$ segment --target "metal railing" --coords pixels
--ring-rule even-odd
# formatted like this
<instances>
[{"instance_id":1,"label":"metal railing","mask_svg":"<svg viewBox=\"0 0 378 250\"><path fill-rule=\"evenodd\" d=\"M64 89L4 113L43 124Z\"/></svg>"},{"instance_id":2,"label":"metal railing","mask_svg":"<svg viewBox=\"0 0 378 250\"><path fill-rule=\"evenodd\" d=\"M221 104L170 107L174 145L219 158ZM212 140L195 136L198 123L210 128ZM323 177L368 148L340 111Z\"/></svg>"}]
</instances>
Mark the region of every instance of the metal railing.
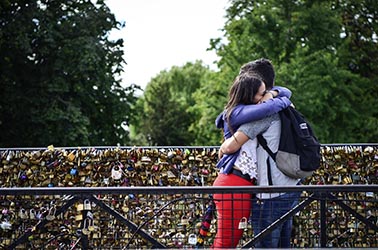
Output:
<instances>
[{"instance_id":1,"label":"metal railing","mask_svg":"<svg viewBox=\"0 0 378 250\"><path fill-rule=\"evenodd\" d=\"M294 231L292 235L292 248L321 247L378 247L377 227L378 223L378 144L333 144L322 146L322 167L300 186L286 187L211 187L216 175L217 147L96 147L34 148L0 149L0 246L6 249L111 249L188 248L211 247L217 228L216 215L213 220L207 236L203 240L203 244L198 245L199 233L202 219L212 200L212 194L261 193L292 192L301 191L300 204L255 236L249 222L238 247L243 248L250 248L291 216L294 221Z\"/></svg>"},{"instance_id":2,"label":"metal railing","mask_svg":"<svg viewBox=\"0 0 378 250\"><path fill-rule=\"evenodd\" d=\"M20 233L18 237L12 240L5 248L10 249L15 249L19 246L31 248L32 235L39 235L51 220L50 215L56 224L59 217L77 205L84 204L83 210L76 211L85 214L80 221L69 221L80 224L75 232L60 232L56 235L76 235L75 244L71 243L63 249L104 249L110 246L114 249L147 248L167 248L178 247L174 244L175 238L167 235L163 244L160 238L155 237L150 233L159 228L163 231L170 230L167 225L158 224L144 228L146 224L162 215L165 209L171 210L169 206L181 201L185 201L179 209L187 211L194 208L187 205L197 201L197 206L203 204L201 200L207 200L208 195L218 193L261 193L292 192L299 191L303 193L300 204L256 236L246 232L245 239L240 244L240 248L250 248L260 239L282 223L289 217L307 210L311 213L315 212L319 214L318 221L319 231L316 237L316 244L311 247L330 247L328 233L332 224L328 212L331 204L347 214L345 221L355 217L358 226L348 227L344 231L359 233L359 228L366 228L362 232L370 232L365 234L365 242L370 236L373 246L377 247L378 226L376 220L372 220L367 217L367 210L370 216L378 214L378 185L301 185L303 186L277 187L262 188L258 187L102 187L96 188L92 187L52 188L0 188L0 195L4 197L9 196L15 197L38 196L54 197L58 195L63 198L61 204L55 207L54 215L50 213L51 209L46 209L31 228ZM85 233L89 225L84 225L88 218L87 213L95 208L99 209L118 222L112 225L121 224L129 230L131 236L118 244L112 243L102 245L94 243L93 232ZM107 201L98 197L130 195L138 197L151 197L155 195L171 197L152 213L144 217L143 221L133 221L136 217L123 212L111 205L111 201ZM355 194L365 195L373 193L374 197L364 200L372 203L361 213L350 204L359 200L355 199L351 200L343 198ZM186 228L185 237L179 248L195 248L195 244L188 243L188 235L198 235L198 228ZM148 205L158 201L146 198L144 207L140 207L145 213ZM295 226L307 223L298 218ZM131 242L137 237L144 240L135 243ZM85 208L85 201L91 201L91 206ZM172 220L173 224L180 225L180 220L176 221ZM46 238L43 243L47 243L52 239ZM355 247L351 243L344 245L350 247ZM45 245L41 244L37 246L41 249ZM199 210L203 211L204 207L199 206ZM111 230L103 227L102 231ZM50 238L56 237L52 234Z\"/></svg>"}]
</instances>

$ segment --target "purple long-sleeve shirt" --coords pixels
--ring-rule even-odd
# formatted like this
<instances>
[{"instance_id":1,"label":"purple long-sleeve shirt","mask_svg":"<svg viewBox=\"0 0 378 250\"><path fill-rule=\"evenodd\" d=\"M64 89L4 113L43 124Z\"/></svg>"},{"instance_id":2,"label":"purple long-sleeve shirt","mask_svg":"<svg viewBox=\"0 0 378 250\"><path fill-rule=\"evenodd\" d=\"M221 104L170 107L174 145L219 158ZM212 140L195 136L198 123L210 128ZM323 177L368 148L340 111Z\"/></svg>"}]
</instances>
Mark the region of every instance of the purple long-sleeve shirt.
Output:
<instances>
[{"instance_id":1,"label":"purple long-sleeve shirt","mask_svg":"<svg viewBox=\"0 0 378 250\"><path fill-rule=\"evenodd\" d=\"M217 128L223 128L224 132L224 138L227 139L231 137L232 133L229 128L230 123L233 132L236 132L240 125L249 122L259 120L266 117L271 115L277 113L283 109L291 105L291 101L289 99L291 96L291 91L286 88L277 86L272 88L272 90L277 90L279 94L276 98L268 100L260 104L256 105L255 104L249 105L238 105L233 109L229 119L229 124L226 121L225 112L223 111L216 119L215 123ZM216 166L221 169L221 173L229 173L233 167L239 152L239 151L232 154L224 154L218 162Z\"/></svg>"}]
</instances>

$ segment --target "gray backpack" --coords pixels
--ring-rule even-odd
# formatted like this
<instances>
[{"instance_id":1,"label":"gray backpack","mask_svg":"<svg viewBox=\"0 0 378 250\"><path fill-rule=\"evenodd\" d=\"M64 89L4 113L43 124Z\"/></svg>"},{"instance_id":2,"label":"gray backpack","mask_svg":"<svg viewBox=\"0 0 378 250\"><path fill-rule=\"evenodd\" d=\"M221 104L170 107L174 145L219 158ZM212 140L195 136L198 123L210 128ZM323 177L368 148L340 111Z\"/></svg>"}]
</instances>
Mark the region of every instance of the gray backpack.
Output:
<instances>
[{"instance_id":1,"label":"gray backpack","mask_svg":"<svg viewBox=\"0 0 378 250\"><path fill-rule=\"evenodd\" d=\"M320 161L321 157L320 152L320 144L313 132L313 130L307 122L302 114L290 105L289 107L279 112L279 114L281 121L281 134L278 151L274 153L269 148L265 139L261 134L257 136L259 143L268 153L276 163L278 169L286 175L292 178L299 179L310 176L314 171L320 167ZM268 175L270 170L268 165Z\"/></svg>"}]
</instances>

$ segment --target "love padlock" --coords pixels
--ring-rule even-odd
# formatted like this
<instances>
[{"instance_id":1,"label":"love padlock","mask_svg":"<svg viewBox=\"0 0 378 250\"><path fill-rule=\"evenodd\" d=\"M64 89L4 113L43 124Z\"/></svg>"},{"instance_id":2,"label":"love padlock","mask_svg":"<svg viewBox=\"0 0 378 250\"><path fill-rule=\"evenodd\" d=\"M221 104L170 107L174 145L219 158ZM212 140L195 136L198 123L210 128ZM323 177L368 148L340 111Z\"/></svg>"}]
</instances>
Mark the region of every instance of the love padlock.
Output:
<instances>
[{"instance_id":1,"label":"love padlock","mask_svg":"<svg viewBox=\"0 0 378 250\"><path fill-rule=\"evenodd\" d=\"M92 232L96 230L96 226L94 225L94 221L95 220L91 219L90 218L88 226L88 230Z\"/></svg>"},{"instance_id":2,"label":"love padlock","mask_svg":"<svg viewBox=\"0 0 378 250\"><path fill-rule=\"evenodd\" d=\"M72 168L70 171L70 175L74 176L77 175L78 172L76 168Z\"/></svg>"},{"instance_id":3,"label":"love padlock","mask_svg":"<svg viewBox=\"0 0 378 250\"><path fill-rule=\"evenodd\" d=\"M75 151L71 151L67 156L68 160L71 162L73 162L75 158Z\"/></svg>"},{"instance_id":4,"label":"love padlock","mask_svg":"<svg viewBox=\"0 0 378 250\"><path fill-rule=\"evenodd\" d=\"M196 245L197 243L197 238L195 234L190 234L188 237L188 244L192 245Z\"/></svg>"},{"instance_id":5,"label":"love padlock","mask_svg":"<svg viewBox=\"0 0 378 250\"><path fill-rule=\"evenodd\" d=\"M78 214L75 216L75 220L78 221L79 221L83 220L83 216L80 212L80 214Z\"/></svg>"},{"instance_id":6,"label":"love padlock","mask_svg":"<svg viewBox=\"0 0 378 250\"><path fill-rule=\"evenodd\" d=\"M77 206L77 211L83 211L84 209L84 205L81 203L80 202Z\"/></svg>"},{"instance_id":7,"label":"love padlock","mask_svg":"<svg viewBox=\"0 0 378 250\"><path fill-rule=\"evenodd\" d=\"M102 181L103 181L104 184L108 186L110 182L109 179L111 178L106 178L104 177Z\"/></svg>"},{"instance_id":8,"label":"love padlock","mask_svg":"<svg viewBox=\"0 0 378 250\"><path fill-rule=\"evenodd\" d=\"M91 203L89 199L85 199L84 202L84 210L91 210Z\"/></svg>"},{"instance_id":9,"label":"love padlock","mask_svg":"<svg viewBox=\"0 0 378 250\"><path fill-rule=\"evenodd\" d=\"M21 181L26 181L28 179L26 174L24 173L26 172L19 172L19 175L18 176Z\"/></svg>"},{"instance_id":10,"label":"love padlock","mask_svg":"<svg viewBox=\"0 0 378 250\"><path fill-rule=\"evenodd\" d=\"M30 209L29 212L29 218L32 220L36 219L36 213L34 209Z\"/></svg>"},{"instance_id":11,"label":"love padlock","mask_svg":"<svg viewBox=\"0 0 378 250\"><path fill-rule=\"evenodd\" d=\"M19 217L22 219L28 219L28 215L25 209L23 208L21 208L19 212Z\"/></svg>"},{"instance_id":12,"label":"love padlock","mask_svg":"<svg viewBox=\"0 0 378 250\"><path fill-rule=\"evenodd\" d=\"M88 235L92 232L88 229L89 221L90 219L88 218L87 217L84 221L82 230L82 234L87 235Z\"/></svg>"},{"instance_id":13,"label":"love padlock","mask_svg":"<svg viewBox=\"0 0 378 250\"><path fill-rule=\"evenodd\" d=\"M181 218L181 222L180 225L185 226L189 224L189 220L186 216L182 216Z\"/></svg>"},{"instance_id":14,"label":"love padlock","mask_svg":"<svg viewBox=\"0 0 378 250\"><path fill-rule=\"evenodd\" d=\"M101 237L101 232L99 231L97 231L93 233L93 239L100 239Z\"/></svg>"},{"instance_id":15,"label":"love padlock","mask_svg":"<svg viewBox=\"0 0 378 250\"><path fill-rule=\"evenodd\" d=\"M113 167L112 170L111 175L112 179L116 180L120 180L122 177L122 169L117 165Z\"/></svg>"},{"instance_id":16,"label":"love padlock","mask_svg":"<svg viewBox=\"0 0 378 250\"><path fill-rule=\"evenodd\" d=\"M56 207L54 206L52 206L49 210L48 214L46 215L46 219L49 221L51 221L55 219Z\"/></svg>"},{"instance_id":17,"label":"love padlock","mask_svg":"<svg viewBox=\"0 0 378 250\"><path fill-rule=\"evenodd\" d=\"M191 209L194 209L195 207L195 203L193 202L192 201L189 205L190 210Z\"/></svg>"},{"instance_id":18,"label":"love padlock","mask_svg":"<svg viewBox=\"0 0 378 250\"><path fill-rule=\"evenodd\" d=\"M41 207L37 213L36 214L36 219L39 220L43 219L44 215L47 210L45 207Z\"/></svg>"},{"instance_id":19,"label":"love padlock","mask_svg":"<svg viewBox=\"0 0 378 250\"><path fill-rule=\"evenodd\" d=\"M248 218L245 217L241 218L241 219L239 223L238 228L239 229L247 229L248 223L247 224L247 219Z\"/></svg>"}]
</instances>

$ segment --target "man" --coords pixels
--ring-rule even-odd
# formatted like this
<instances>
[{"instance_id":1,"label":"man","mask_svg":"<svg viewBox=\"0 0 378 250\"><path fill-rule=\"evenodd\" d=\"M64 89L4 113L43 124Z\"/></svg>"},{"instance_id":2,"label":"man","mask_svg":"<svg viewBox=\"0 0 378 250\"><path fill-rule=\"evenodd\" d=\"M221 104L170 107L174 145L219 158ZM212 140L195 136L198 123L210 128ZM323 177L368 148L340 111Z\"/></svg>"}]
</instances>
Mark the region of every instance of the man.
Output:
<instances>
[{"instance_id":1,"label":"man","mask_svg":"<svg viewBox=\"0 0 378 250\"><path fill-rule=\"evenodd\" d=\"M253 200L252 209L252 225L255 236L291 209L298 204L300 193L294 192L292 193L267 193L257 194L257 198ZM278 113L258 121L243 124L234 135L223 143L220 149L221 154L224 153L229 154L237 151L244 143L250 139L255 139L258 134L261 134L266 140L269 147L273 152L277 152L280 139L281 123ZM274 161L262 147L258 145L257 150L257 185L262 186L281 185L297 185L300 180L291 178L283 174L277 167ZM255 245L258 248L290 248L290 242L292 226L292 218L290 218L274 230ZM263 81L266 82L266 86L273 86L275 76L273 67L270 61L265 59L260 59L243 65L240 72L251 71L260 75ZM267 99L275 96L275 92L267 92Z\"/></svg>"}]
</instances>

